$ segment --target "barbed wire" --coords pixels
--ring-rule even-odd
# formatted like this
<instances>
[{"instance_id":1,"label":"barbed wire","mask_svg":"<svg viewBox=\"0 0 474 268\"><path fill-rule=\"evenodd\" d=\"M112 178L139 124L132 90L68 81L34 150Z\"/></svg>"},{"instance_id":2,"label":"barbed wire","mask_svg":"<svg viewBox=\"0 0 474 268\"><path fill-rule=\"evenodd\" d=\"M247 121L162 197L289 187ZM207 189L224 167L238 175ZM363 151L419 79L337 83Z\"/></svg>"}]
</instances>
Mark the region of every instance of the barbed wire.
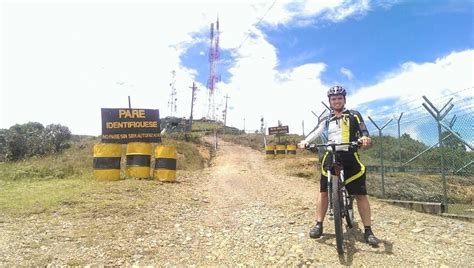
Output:
<instances>
[{"instance_id":1,"label":"barbed wire","mask_svg":"<svg viewBox=\"0 0 474 268\"><path fill-rule=\"evenodd\" d=\"M409 103L411 103L414 101L410 101L400 105L390 107L390 110L396 111L399 113L403 112L405 119L415 114L419 114L421 112L427 112L423 106L419 106L408 109L402 109L402 107ZM450 111L450 113L466 110L474 106L474 95L473 97L469 97L461 99L454 100L451 102L457 110ZM453 95L465 91L469 89L473 89L474 87L464 89L451 93L453 94L446 95L430 100L436 108L440 108L447 103L442 101L453 97ZM375 114L371 115L371 117L377 118L380 120L393 118L393 114L387 114L387 110L389 110L389 107ZM459 110L459 104L462 103L463 105ZM420 98L417 99L419 102Z\"/></svg>"},{"instance_id":2,"label":"barbed wire","mask_svg":"<svg viewBox=\"0 0 474 268\"><path fill-rule=\"evenodd\" d=\"M474 89L474 86L472 86L452 92L449 94L444 95L433 99L434 100L429 100L434 104L436 101L437 103L441 102L442 99L446 99L451 97L456 94L458 94L465 91ZM412 99L392 107L392 109L395 109L400 108L401 111L404 106L408 106L408 104L418 101L422 100L422 98L420 97L416 97ZM413 108L405 109L406 113L407 112L411 110L417 109L420 107L415 107Z\"/></svg>"}]
</instances>

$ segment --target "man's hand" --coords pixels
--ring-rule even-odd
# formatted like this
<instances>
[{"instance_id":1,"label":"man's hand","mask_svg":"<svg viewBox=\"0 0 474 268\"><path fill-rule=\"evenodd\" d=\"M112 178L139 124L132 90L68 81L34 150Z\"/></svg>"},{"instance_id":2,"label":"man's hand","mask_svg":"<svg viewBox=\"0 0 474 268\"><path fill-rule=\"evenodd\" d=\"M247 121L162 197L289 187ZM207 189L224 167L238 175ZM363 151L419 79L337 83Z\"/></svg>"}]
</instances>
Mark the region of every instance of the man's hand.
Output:
<instances>
[{"instance_id":1,"label":"man's hand","mask_svg":"<svg viewBox=\"0 0 474 268\"><path fill-rule=\"evenodd\" d=\"M308 144L304 139L302 142L301 140L300 144L299 142L297 146L299 147L297 148L304 149L305 149Z\"/></svg>"},{"instance_id":2,"label":"man's hand","mask_svg":"<svg viewBox=\"0 0 474 268\"><path fill-rule=\"evenodd\" d=\"M363 136L358 140L362 143L362 147L366 147L370 145L371 143L371 138L367 136Z\"/></svg>"}]
</instances>

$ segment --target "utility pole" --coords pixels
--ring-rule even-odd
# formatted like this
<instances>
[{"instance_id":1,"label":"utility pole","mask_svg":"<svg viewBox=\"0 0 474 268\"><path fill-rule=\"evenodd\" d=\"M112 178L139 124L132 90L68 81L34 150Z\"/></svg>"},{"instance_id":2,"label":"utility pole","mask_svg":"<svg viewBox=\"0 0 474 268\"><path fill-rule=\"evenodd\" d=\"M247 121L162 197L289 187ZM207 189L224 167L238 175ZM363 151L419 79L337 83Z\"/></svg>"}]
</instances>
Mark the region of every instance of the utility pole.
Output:
<instances>
[{"instance_id":1,"label":"utility pole","mask_svg":"<svg viewBox=\"0 0 474 268\"><path fill-rule=\"evenodd\" d=\"M131 100L129 95L128 97L128 101L129 109L131 109Z\"/></svg>"},{"instance_id":2,"label":"utility pole","mask_svg":"<svg viewBox=\"0 0 474 268\"><path fill-rule=\"evenodd\" d=\"M244 122L243 129L245 135L245 118L243 118L243 124Z\"/></svg>"},{"instance_id":3,"label":"utility pole","mask_svg":"<svg viewBox=\"0 0 474 268\"><path fill-rule=\"evenodd\" d=\"M303 138L305 136L304 127L304 119L302 122L302 132Z\"/></svg>"},{"instance_id":4,"label":"utility pole","mask_svg":"<svg viewBox=\"0 0 474 268\"><path fill-rule=\"evenodd\" d=\"M268 145L267 144L265 133L266 132L264 124L264 118L262 114L261 119L261 134L262 132L264 142L264 146Z\"/></svg>"},{"instance_id":5,"label":"utility pole","mask_svg":"<svg viewBox=\"0 0 474 268\"><path fill-rule=\"evenodd\" d=\"M197 89L196 84L195 86L195 82L193 82L193 86L189 88L193 89L192 90L192 95L191 108L189 127L189 132L193 131L192 130L193 113L193 109L194 103L196 97L195 96L195 92Z\"/></svg>"},{"instance_id":6,"label":"utility pole","mask_svg":"<svg viewBox=\"0 0 474 268\"><path fill-rule=\"evenodd\" d=\"M227 111L228 103L228 99L230 98L227 94L225 98L226 99L225 106L224 121L224 128L223 133L225 134L226 125Z\"/></svg>"}]
</instances>

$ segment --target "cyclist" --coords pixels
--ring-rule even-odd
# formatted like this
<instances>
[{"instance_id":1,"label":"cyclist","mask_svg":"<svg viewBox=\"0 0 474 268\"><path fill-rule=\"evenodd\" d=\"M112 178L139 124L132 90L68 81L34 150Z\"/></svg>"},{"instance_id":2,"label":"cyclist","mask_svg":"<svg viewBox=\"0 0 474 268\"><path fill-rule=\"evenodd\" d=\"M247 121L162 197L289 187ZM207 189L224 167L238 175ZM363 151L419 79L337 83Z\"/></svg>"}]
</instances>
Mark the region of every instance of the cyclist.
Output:
<instances>
[{"instance_id":1,"label":"cyclist","mask_svg":"<svg viewBox=\"0 0 474 268\"><path fill-rule=\"evenodd\" d=\"M370 145L371 141L368 131L360 113L353 110L349 110L345 108L346 98L346 90L340 86L333 86L328 90L327 95L329 99L331 114L323 120L316 130L298 144L298 148L304 148L312 141L321 135L325 130L328 140L337 143L345 143L359 140L363 147ZM367 197L366 184L366 176L365 167L361 162L357 150L345 145L335 146L338 153L338 159L344 167L345 182L348 193L356 197L358 210L364 225L364 237L366 242L370 245L376 247L380 241L376 238L371 229L371 216L370 205ZM322 236L323 230L323 221L328 208L327 177L327 171L323 168L329 160L328 153L326 153L323 158L321 168L320 192L317 201L316 218L316 222L315 226L311 228L309 234L311 238L318 238Z\"/></svg>"}]
</instances>

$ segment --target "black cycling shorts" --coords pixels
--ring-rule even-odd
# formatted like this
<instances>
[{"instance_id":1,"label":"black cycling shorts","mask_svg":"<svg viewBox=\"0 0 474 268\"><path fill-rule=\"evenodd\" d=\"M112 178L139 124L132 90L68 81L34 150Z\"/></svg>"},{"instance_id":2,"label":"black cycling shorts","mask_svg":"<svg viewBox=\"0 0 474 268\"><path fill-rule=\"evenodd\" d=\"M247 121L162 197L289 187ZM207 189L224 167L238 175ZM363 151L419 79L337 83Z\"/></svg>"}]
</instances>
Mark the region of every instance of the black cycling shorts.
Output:
<instances>
[{"instance_id":1,"label":"black cycling shorts","mask_svg":"<svg viewBox=\"0 0 474 268\"><path fill-rule=\"evenodd\" d=\"M336 158L344 167L344 176L347 183L346 188L349 194L354 195L367 195L366 184L366 175L365 166L361 162L359 156L357 152L336 152ZM320 192L327 192L327 185L326 168L331 159L330 155L327 151L323 158L324 163L320 165L324 168L321 175L320 186Z\"/></svg>"}]
</instances>

